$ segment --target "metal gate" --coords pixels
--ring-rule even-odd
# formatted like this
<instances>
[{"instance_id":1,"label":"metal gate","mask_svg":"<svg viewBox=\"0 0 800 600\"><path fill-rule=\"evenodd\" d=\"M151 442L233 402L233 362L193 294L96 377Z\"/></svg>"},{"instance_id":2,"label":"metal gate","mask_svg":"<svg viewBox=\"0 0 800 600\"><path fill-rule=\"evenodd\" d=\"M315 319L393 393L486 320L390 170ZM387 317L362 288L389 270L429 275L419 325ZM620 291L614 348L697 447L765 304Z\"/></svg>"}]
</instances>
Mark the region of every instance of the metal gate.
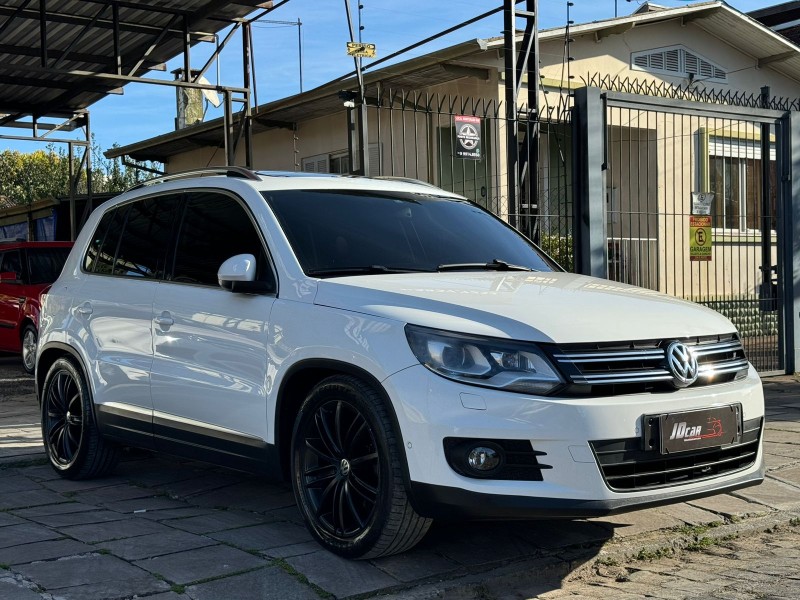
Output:
<instances>
[{"instance_id":1,"label":"metal gate","mask_svg":"<svg viewBox=\"0 0 800 600\"><path fill-rule=\"evenodd\" d=\"M526 120L527 106L520 104L519 143L520 170L522 182L518 204L513 213L509 213L507 184L505 135L508 122L504 103L491 99L454 94L411 92L380 87L368 107L370 138L369 165L370 175L406 177L427 181L447 190L463 195L512 223L558 261L567 270L573 270L573 247L572 144L571 107L562 101L551 108L548 104L540 121L540 142L538 153L533 150L533 123ZM474 127L479 131L478 151L469 158L458 152L456 128L464 116L476 119ZM529 194L530 182L527 173L530 168L538 168L538 194Z\"/></svg>"},{"instance_id":2,"label":"metal gate","mask_svg":"<svg viewBox=\"0 0 800 600\"><path fill-rule=\"evenodd\" d=\"M784 372L784 363L780 264L782 260L778 226L781 173L785 172L780 111L740 106L719 105L606 91L601 97L604 122L603 150L607 278L656 290L707 306L727 316L739 330L748 357L760 373Z\"/></svg>"}]
</instances>

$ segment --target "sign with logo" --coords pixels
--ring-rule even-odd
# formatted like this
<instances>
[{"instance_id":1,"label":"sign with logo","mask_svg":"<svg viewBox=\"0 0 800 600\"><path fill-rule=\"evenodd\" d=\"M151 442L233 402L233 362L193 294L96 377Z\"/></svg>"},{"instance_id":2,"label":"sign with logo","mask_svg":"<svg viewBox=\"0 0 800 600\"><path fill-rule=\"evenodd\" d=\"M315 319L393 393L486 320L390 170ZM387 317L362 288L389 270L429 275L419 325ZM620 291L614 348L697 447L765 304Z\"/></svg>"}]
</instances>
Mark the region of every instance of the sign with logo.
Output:
<instances>
[{"instance_id":1,"label":"sign with logo","mask_svg":"<svg viewBox=\"0 0 800 600\"><path fill-rule=\"evenodd\" d=\"M481 118L472 116L460 115L454 116L455 128L455 156L462 159L481 160Z\"/></svg>"},{"instance_id":2,"label":"sign with logo","mask_svg":"<svg viewBox=\"0 0 800 600\"><path fill-rule=\"evenodd\" d=\"M711 216L690 216L689 238L690 252L690 261L712 261L712 255Z\"/></svg>"},{"instance_id":3,"label":"sign with logo","mask_svg":"<svg viewBox=\"0 0 800 600\"><path fill-rule=\"evenodd\" d=\"M376 45L372 43L351 42L347 42L347 54L354 57L374 58L376 55Z\"/></svg>"},{"instance_id":4,"label":"sign with logo","mask_svg":"<svg viewBox=\"0 0 800 600\"><path fill-rule=\"evenodd\" d=\"M692 208L691 215L711 215L711 207L714 197L714 192L692 192Z\"/></svg>"},{"instance_id":5,"label":"sign with logo","mask_svg":"<svg viewBox=\"0 0 800 600\"><path fill-rule=\"evenodd\" d=\"M699 449L724 446L740 442L741 405L736 404L699 410L658 415L658 419L660 431L661 447L661 454L669 454ZM646 418L645 423L652 418Z\"/></svg>"}]
</instances>

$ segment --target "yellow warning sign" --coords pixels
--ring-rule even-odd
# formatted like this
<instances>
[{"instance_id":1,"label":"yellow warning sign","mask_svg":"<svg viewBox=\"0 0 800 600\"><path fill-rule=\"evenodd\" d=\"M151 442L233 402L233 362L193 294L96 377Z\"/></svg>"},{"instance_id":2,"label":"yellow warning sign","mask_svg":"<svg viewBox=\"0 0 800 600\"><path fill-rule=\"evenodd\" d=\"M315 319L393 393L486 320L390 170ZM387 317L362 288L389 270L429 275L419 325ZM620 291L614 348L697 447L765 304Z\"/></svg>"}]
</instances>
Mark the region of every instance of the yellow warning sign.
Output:
<instances>
[{"instance_id":1,"label":"yellow warning sign","mask_svg":"<svg viewBox=\"0 0 800 600\"><path fill-rule=\"evenodd\" d=\"M351 42L347 42L347 54L351 56L358 57L374 58L376 55L376 45L371 43Z\"/></svg>"},{"instance_id":2,"label":"yellow warning sign","mask_svg":"<svg viewBox=\"0 0 800 600\"><path fill-rule=\"evenodd\" d=\"M690 235L690 261L712 261L712 255L711 216L690 216L690 225L689 229Z\"/></svg>"}]
</instances>

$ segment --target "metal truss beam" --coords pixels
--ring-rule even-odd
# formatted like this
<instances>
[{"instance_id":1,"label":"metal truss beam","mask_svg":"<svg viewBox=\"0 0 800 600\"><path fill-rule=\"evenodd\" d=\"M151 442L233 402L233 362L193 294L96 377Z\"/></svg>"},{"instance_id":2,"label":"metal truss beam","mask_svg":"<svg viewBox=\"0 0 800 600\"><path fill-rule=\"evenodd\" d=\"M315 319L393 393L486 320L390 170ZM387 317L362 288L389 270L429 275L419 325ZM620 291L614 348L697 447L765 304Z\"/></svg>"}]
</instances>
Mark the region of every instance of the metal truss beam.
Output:
<instances>
[{"instance_id":1,"label":"metal truss beam","mask_svg":"<svg viewBox=\"0 0 800 600\"><path fill-rule=\"evenodd\" d=\"M72 60L79 62L94 64L103 67L113 67L115 63L114 59L107 56L87 53L71 52L70 56ZM35 47L20 46L7 44L0 44L0 54L6 54L24 56L40 56L40 50ZM149 70L166 71L166 64L152 61L145 61L142 66L142 70ZM48 57L54 58L59 62L66 52L50 48L48 51Z\"/></svg>"},{"instance_id":2,"label":"metal truss beam","mask_svg":"<svg viewBox=\"0 0 800 600\"><path fill-rule=\"evenodd\" d=\"M47 22L62 23L82 26L92 21L91 17L67 14L48 10L43 12L37 9L24 8L21 11L12 7L0 6L0 16L7 16L17 18L23 18L40 21L43 13ZM163 28L159 26L149 25L119 21L118 26L119 30L134 33L158 35ZM95 27L106 29L115 29L114 19L96 19ZM213 35L206 32L192 32L194 41L213 41ZM180 37L184 35L183 28L168 28L168 35L175 37ZM156 7L148 7L148 9L157 12L161 11Z\"/></svg>"},{"instance_id":3,"label":"metal truss beam","mask_svg":"<svg viewBox=\"0 0 800 600\"><path fill-rule=\"evenodd\" d=\"M0 84L34 87L40 87L58 89L69 89L73 85L70 83L44 78L37 78L13 76L0 75ZM105 87L98 86L90 88L83 88L85 91L121 95L123 94L123 88L119 88L109 89Z\"/></svg>"}]
</instances>

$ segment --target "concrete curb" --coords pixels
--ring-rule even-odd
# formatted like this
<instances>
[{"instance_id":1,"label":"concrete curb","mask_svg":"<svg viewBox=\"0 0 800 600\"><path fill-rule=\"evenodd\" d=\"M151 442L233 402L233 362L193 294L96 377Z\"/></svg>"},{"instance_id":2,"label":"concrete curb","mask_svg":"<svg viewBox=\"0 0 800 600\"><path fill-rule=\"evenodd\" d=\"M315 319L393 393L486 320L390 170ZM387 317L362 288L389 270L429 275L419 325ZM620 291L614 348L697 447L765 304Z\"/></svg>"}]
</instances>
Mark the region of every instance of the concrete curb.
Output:
<instances>
[{"instance_id":1,"label":"concrete curb","mask_svg":"<svg viewBox=\"0 0 800 600\"><path fill-rule=\"evenodd\" d=\"M480 571L446 581L423 584L418 583L412 588L386 595L386 590L375 594L352 595L348 600L379 597L383 600L427 600L440 599L481 600L492 596L486 591L492 589L524 589L531 586L532 572L539 583L556 580L565 582L579 580L591 574L595 569L620 565L636 561L645 561L664 556L677 556L684 552L715 545L717 542L751 533L763 532L776 527L787 526L800 519L800 511L775 511L766 515L725 522L720 525L711 527L698 526L695 533L682 533L683 528L661 530L592 546L574 545L549 552L544 551L540 557L511 562L495 568Z\"/></svg>"}]
</instances>

